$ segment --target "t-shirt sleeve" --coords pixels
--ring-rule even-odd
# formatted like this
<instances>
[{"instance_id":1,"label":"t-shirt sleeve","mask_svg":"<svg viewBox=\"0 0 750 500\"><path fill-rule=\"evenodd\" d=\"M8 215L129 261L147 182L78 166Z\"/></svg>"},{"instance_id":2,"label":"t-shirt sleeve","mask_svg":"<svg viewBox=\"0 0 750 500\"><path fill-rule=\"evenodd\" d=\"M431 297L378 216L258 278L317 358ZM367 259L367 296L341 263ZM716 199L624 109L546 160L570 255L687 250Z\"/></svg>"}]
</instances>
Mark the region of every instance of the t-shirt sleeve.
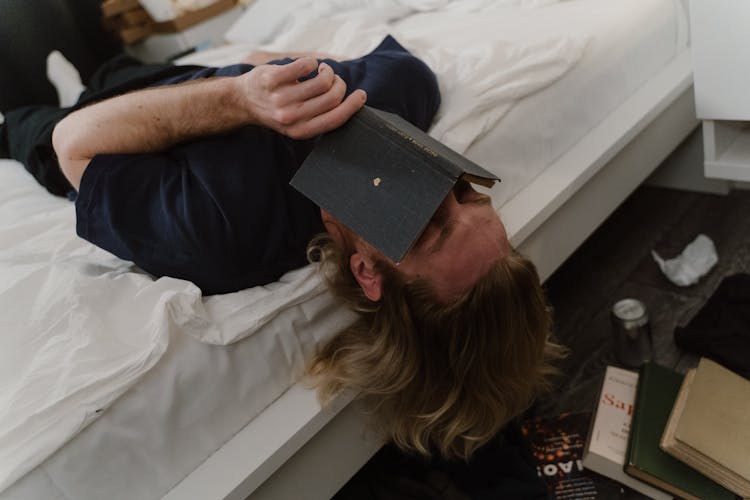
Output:
<instances>
[{"instance_id":1,"label":"t-shirt sleeve","mask_svg":"<svg viewBox=\"0 0 750 500\"><path fill-rule=\"evenodd\" d=\"M436 77L427 65L404 48L391 36L387 36L372 52L358 59L338 62L330 59L325 60L347 84L347 95L357 89L363 89L368 93L367 105L379 109L397 114L423 130L428 129L440 105L440 95Z\"/></svg>"}]
</instances>

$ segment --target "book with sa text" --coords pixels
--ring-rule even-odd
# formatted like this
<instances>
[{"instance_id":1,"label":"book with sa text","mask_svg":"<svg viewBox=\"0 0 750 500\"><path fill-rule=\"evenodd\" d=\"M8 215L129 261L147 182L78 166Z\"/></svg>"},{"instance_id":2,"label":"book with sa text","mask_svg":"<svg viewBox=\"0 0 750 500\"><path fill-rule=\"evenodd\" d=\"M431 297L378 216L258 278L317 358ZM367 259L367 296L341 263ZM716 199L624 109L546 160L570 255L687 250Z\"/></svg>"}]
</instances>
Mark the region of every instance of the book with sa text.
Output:
<instances>
[{"instance_id":1,"label":"book with sa text","mask_svg":"<svg viewBox=\"0 0 750 500\"><path fill-rule=\"evenodd\" d=\"M621 483L653 499L668 500L672 496L655 487L626 474L623 469L625 462L638 378L638 373L613 366L607 366L595 407L592 421L586 442L582 463L587 468Z\"/></svg>"},{"instance_id":2,"label":"book with sa text","mask_svg":"<svg viewBox=\"0 0 750 500\"><path fill-rule=\"evenodd\" d=\"M651 362L643 364L640 369L625 470L629 474L682 498L689 500L711 499L716 500L734 500L734 494L680 461L660 450L659 443L683 380L683 375Z\"/></svg>"},{"instance_id":3,"label":"book with sa text","mask_svg":"<svg viewBox=\"0 0 750 500\"><path fill-rule=\"evenodd\" d=\"M316 144L291 181L291 185L395 262L400 262L424 229L446 196L459 180L491 187L498 177L449 148L397 115L365 106L341 127L324 135Z\"/></svg>"},{"instance_id":4,"label":"book with sa text","mask_svg":"<svg viewBox=\"0 0 750 500\"><path fill-rule=\"evenodd\" d=\"M660 443L660 447L666 452L712 479L726 488L743 497L750 497L750 381L707 358L702 358L697 368L689 371L683 382Z\"/></svg>"}]
</instances>

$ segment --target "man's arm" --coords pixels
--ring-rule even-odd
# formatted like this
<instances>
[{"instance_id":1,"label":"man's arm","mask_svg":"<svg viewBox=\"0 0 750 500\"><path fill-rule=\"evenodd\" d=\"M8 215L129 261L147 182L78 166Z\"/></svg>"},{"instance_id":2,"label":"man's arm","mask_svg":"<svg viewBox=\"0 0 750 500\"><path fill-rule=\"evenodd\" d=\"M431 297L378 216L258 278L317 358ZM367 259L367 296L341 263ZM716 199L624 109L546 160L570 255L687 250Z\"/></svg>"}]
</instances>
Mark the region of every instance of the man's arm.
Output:
<instances>
[{"instance_id":1,"label":"man's arm","mask_svg":"<svg viewBox=\"0 0 750 500\"><path fill-rule=\"evenodd\" d=\"M58 123L53 132L53 144L61 169L74 188L78 189L85 169L94 155L108 153L144 153L164 150L177 143L201 136L220 133L245 125L261 125L293 138L308 138L339 127L365 103L365 91L355 91L345 99L346 85L327 64L321 63L317 77L301 82L297 80L308 75L319 66L314 58L302 58L284 66L266 65L257 67L245 74L237 77L207 79L178 85L152 88L130 93L106 100L76 111Z\"/></svg>"}]
</instances>

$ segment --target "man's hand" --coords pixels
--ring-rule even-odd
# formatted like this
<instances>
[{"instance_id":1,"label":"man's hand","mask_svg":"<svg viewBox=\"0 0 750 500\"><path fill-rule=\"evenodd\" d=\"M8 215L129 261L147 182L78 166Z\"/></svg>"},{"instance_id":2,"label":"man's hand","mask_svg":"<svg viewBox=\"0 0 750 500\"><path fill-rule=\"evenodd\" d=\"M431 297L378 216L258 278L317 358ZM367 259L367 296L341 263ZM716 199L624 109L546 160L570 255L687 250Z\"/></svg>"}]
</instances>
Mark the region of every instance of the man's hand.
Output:
<instances>
[{"instance_id":1,"label":"man's hand","mask_svg":"<svg viewBox=\"0 0 750 500\"><path fill-rule=\"evenodd\" d=\"M286 65L264 65L258 66L241 77L241 83L251 121L269 128L295 139L306 139L339 127L363 106L366 100L366 93L360 89L355 91L345 99L346 84L339 76L335 75L331 67L324 63L319 64L315 58L304 57ZM308 75L318 67L318 76L302 82L298 80Z\"/></svg>"}]
</instances>

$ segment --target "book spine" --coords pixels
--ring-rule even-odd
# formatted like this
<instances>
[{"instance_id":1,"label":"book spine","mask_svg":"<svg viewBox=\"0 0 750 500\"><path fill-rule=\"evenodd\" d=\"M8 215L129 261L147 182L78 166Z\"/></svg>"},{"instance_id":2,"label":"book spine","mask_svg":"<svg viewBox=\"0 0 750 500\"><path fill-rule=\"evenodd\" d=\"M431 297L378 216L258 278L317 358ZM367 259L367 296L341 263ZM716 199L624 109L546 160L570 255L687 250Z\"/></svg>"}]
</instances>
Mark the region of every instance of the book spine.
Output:
<instances>
[{"instance_id":1,"label":"book spine","mask_svg":"<svg viewBox=\"0 0 750 500\"><path fill-rule=\"evenodd\" d=\"M639 407L643 409L643 401L645 392L643 389L648 382L649 375L648 364L643 364L639 371L638 383L636 387L635 402L635 409L631 420L628 444L625 457L626 457L624 465L626 472L636 461L632 455L637 454L639 447L637 442L638 436L639 421L642 419L643 412L639 412Z\"/></svg>"},{"instance_id":2,"label":"book spine","mask_svg":"<svg viewBox=\"0 0 750 500\"><path fill-rule=\"evenodd\" d=\"M416 154L437 167L439 171L449 178L453 179L457 178L456 172L457 168L452 162L437 152L416 140L410 135L384 120L380 118L372 111L364 107L363 109L355 115L355 119L359 119L363 124L378 131L395 145L405 150Z\"/></svg>"}]
</instances>

